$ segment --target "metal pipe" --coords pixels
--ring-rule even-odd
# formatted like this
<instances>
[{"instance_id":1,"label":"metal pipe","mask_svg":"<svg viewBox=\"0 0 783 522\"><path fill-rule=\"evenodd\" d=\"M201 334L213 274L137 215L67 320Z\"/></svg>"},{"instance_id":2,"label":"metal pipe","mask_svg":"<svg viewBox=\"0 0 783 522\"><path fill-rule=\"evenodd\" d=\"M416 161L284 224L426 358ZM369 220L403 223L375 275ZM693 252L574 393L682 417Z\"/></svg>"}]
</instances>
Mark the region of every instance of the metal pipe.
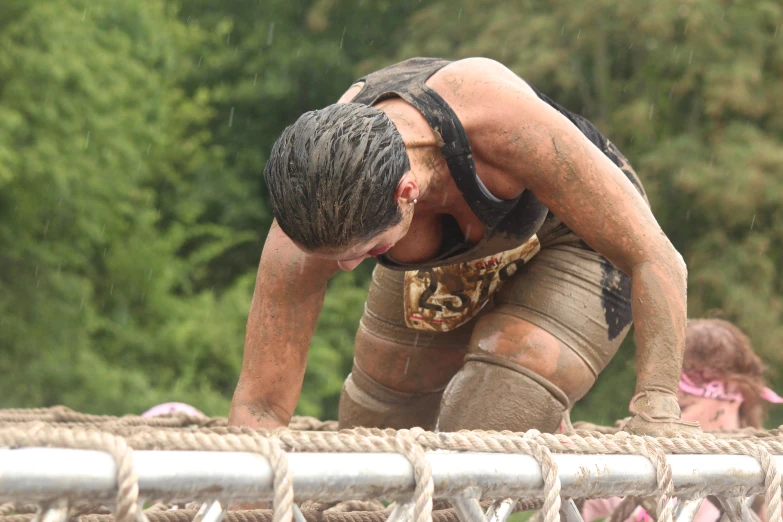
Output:
<instances>
[{"instance_id":1,"label":"metal pipe","mask_svg":"<svg viewBox=\"0 0 783 522\"><path fill-rule=\"evenodd\" d=\"M695 499L685 500L678 501L677 505L675 509L674 518L674 522L693 522L694 519L702 504L705 499L703 498L699 498Z\"/></svg>"},{"instance_id":2,"label":"metal pipe","mask_svg":"<svg viewBox=\"0 0 783 522\"><path fill-rule=\"evenodd\" d=\"M33 520L40 522L66 522L68 519L68 513L69 509L67 501L60 499L54 501L43 509L41 513L37 513Z\"/></svg>"},{"instance_id":3,"label":"metal pipe","mask_svg":"<svg viewBox=\"0 0 783 522\"><path fill-rule=\"evenodd\" d=\"M272 471L268 460L256 454L227 452L135 451L134 463L142 497L183 501L218 498L224 502L272 500ZM45 448L0 449L0 500L37 501L55 498L110 500L116 493L116 465L109 455L100 451ZM389 500L410 499L415 487L413 468L406 458L397 454L327 453L290 453L288 459L293 476L296 501L385 498ZM542 496L543 482L540 465L531 456L510 454L430 452L425 455L431 465L436 498L449 498L470 487L480 487L484 498L533 498ZM636 455L577 455L554 454L564 497L602 497L649 494L656 490L655 469L647 458ZM676 494L699 489L713 495L739 486L757 492L762 490L763 476L760 464L750 456L718 455L669 455ZM778 466L783 467L783 456L775 456Z\"/></svg>"},{"instance_id":4,"label":"metal pipe","mask_svg":"<svg viewBox=\"0 0 783 522\"><path fill-rule=\"evenodd\" d=\"M580 512L571 498L566 499L562 499L560 511L561 522L584 522Z\"/></svg>"},{"instance_id":5,"label":"metal pipe","mask_svg":"<svg viewBox=\"0 0 783 522\"><path fill-rule=\"evenodd\" d=\"M452 497L449 500L455 510L460 522L488 522L478 500L481 494L481 490L474 487L464 491L459 494Z\"/></svg>"},{"instance_id":6,"label":"metal pipe","mask_svg":"<svg viewBox=\"0 0 783 522\"><path fill-rule=\"evenodd\" d=\"M410 500L403 502L397 502L386 521L388 522L409 522L413 520L413 514L414 502Z\"/></svg>"},{"instance_id":7,"label":"metal pipe","mask_svg":"<svg viewBox=\"0 0 783 522\"><path fill-rule=\"evenodd\" d=\"M306 520L298 505L294 503L293 506L293 516L294 522L306 522Z\"/></svg>"},{"instance_id":8,"label":"metal pipe","mask_svg":"<svg viewBox=\"0 0 783 522\"><path fill-rule=\"evenodd\" d=\"M727 520L733 522L752 522L749 508L744 499L736 497L720 497L719 500L724 510L724 514L721 518L721 522L725 522Z\"/></svg>"},{"instance_id":9,"label":"metal pipe","mask_svg":"<svg viewBox=\"0 0 783 522\"><path fill-rule=\"evenodd\" d=\"M489 522L506 522L511 514L519 499L517 498L507 498L502 500L497 500L492 503L488 509L485 515L488 521Z\"/></svg>"},{"instance_id":10,"label":"metal pipe","mask_svg":"<svg viewBox=\"0 0 783 522\"><path fill-rule=\"evenodd\" d=\"M228 505L224 506L217 500L205 503L200 507L192 522L222 522L222 521L226 514L228 509Z\"/></svg>"}]
</instances>

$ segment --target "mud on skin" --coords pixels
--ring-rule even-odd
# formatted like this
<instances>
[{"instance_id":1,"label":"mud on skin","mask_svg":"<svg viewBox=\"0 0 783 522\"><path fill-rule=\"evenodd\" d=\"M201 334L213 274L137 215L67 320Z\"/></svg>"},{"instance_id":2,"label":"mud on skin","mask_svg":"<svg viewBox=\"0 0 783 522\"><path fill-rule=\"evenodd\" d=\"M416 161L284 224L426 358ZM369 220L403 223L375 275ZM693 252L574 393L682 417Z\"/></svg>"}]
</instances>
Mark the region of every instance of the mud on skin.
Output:
<instances>
[{"instance_id":1,"label":"mud on skin","mask_svg":"<svg viewBox=\"0 0 783 522\"><path fill-rule=\"evenodd\" d=\"M671 392L676 390L684 342L685 310L685 281L683 265L637 191L639 184L604 150L595 146L578 123L556 108L536 98L526 84L503 67L477 58L447 65L426 84L440 94L470 134L471 154L452 154L449 168L470 162L487 190L506 202L486 204L487 218L501 217L520 194L534 194L539 207L537 215L543 223L547 207L577 235L632 279L630 293L638 343L638 390L650 389ZM296 276L304 259L291 252L277 257L264 250L248 333L243 378L255 382L239 388L243 399L282 407L283 412L292 412L298 398L307 350L326 286L324 274ZM471 360L458 372L442 403L444 427L465 427L477 421L483 428L508 426L508 421L520 429L537 424L548 430L556 428L555 420L538 418L527 405L515 403L522 396L533 394L551 411L563 411L567 402L558 401L550 383L528 368L518 372L510 368L514 358L524 359L525 349L502 354L503 365ZM600 312L610 328L603 331L604 342L618 341L631 318L602 292ZM555 380L559 370L576 381L590 369L568 368L563 355L575 351L561 349L553 359L557 361L553 369L546 357L538 357L541 372ZM607 263L602 267L606 291L625 298L629 291L623 280L612 275ZM283 283L279 275L262 276L262 269L277 275L288 262L298 267L290 273L293 283ZM510 410L531 410L535 419L524 417L500 420ZM288 298L302 304L298 308L286 308ZM479 401L477 393L495 391ZM449 114L435 111L434 116L444 119ZM453 149L457 142L449 138L446 145ZM519 393L507 394L508 387L519 389ZM509 316L518 325L526 321ZM537 350L533 342L526 352ZM485 381L490 374L498 378Z\"/></svg>"}]
</instances>

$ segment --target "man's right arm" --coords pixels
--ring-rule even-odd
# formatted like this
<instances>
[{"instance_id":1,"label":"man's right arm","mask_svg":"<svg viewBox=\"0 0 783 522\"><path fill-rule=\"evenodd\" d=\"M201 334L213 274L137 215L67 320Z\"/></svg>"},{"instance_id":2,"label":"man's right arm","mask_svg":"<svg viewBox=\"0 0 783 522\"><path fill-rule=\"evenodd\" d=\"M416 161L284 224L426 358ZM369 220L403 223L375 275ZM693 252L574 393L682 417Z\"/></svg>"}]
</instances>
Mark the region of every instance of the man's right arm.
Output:
<instances>
[{"instance_id":1,"label":"man's right arm","mask_svg":"<svg viewBox=\"0 0 783 522\"><path fill-rule=\"evenodd\" d=\"M269 232L261 258L247 326L242 369L232 402L228 424L270 429L288 425L298 402L305 371L309 346L322 305L329 278L339 270L335 262L316 258L301 251L283 232L275 222Z\"/></svg>"}]
</instances>

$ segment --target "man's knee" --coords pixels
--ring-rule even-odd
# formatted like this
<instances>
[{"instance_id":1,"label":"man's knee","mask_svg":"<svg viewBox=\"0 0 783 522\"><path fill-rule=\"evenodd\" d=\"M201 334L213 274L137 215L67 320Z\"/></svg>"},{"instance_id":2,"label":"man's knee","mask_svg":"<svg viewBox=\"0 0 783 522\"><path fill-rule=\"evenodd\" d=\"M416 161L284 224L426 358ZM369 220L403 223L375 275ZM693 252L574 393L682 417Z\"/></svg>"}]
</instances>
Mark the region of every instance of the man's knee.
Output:
<instances>
[{"instance_id":1,"label":"man's knee","mask_svg":"<svg viewBox=\"0 0 783 522\"><path fill-rule=\"evenodd\" d=\"M439 431L457 431L461 429L508 430L519 432L535 429L545 432L557 431L569 402L567 396L556 386L533 371L500 357L487 354L471 354L466 357L464 367L456 374L445 391L442 399L438 424Z\"/></svg>"},{"instance_id":2,"label":"man's knee","mask_svg":"<svg viewBox=\"0 0 783 522\"><path fill-rule=\"evenodd\" d=\"M595 383L595 373L576 350L558 339L554 334L516 315L524 308L505 304L502 312L496 311L482 318L475 328L470 348L471 353L487 355L512 364L514 368L522 367L564 392L572 403L582 398Z\"/></svg>"},{"instance_id":3,"label":"man's knee","mask_svg":"<svg viewBox=\"0 0 783 522\"><path fill-rule=\"evenodd\" d=\"M339 412L339 428L369 427L401 429L419 427L430 430L434 430L443 391L424 393L407 393L393 390L377 382L354 363L352 372L345 381L340 397Z\"/></svg>"}]
</instances>

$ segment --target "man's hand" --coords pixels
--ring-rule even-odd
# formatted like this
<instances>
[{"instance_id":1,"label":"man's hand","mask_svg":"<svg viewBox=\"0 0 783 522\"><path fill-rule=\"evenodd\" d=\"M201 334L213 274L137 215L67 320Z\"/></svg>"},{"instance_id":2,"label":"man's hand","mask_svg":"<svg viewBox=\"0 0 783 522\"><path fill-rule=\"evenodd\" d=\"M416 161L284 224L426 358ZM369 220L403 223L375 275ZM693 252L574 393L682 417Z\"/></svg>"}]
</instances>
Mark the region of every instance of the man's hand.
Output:
<instances>
[{"instance_id":1,"label":"man's hand","mask_svg":"<svg viewBox=\"0 0 783 522\"><path fill-rule=\"evenodd\" d=\"M243 386L242 377L240 377L240 381L235 392L228 419L229 426L243 426L255 429L265 429L271 431L278 428L287 427L291 417L281 410L284 419L271 408L264 406L262 398L254 402L243 401L243 397L242 390Z\"/></svg>"},{"instance_id":2,"label":"man's hand","mask_svg":"<svg viewBox=\"0 0 783 522\"><path fill-rule=\"evenodd\" d=\"M684 421L680 419L681 412L676 396L662 391L645 391L635 395L628 410L634 415L623 425L621 429L635 435L664 436L668 437L683 436L687 437L698 435L701 431L699 423L691 421Z\"/></svg>"},{"instance_id":3,"label":"man's hand","mask_svg":"<svg viewBox=\"0 0 783 522\"><path fill-rule=\"evenodd\" d=\"M287 426L298 402L305 371L309 346L321 308L329 279L338 269L336 262L319 259L302 251L286 236L275 222L267 237L259 266L247 327L242 368L233 398L229 421L229 425L269 429Z\"/></svg>"}]
</instances>

